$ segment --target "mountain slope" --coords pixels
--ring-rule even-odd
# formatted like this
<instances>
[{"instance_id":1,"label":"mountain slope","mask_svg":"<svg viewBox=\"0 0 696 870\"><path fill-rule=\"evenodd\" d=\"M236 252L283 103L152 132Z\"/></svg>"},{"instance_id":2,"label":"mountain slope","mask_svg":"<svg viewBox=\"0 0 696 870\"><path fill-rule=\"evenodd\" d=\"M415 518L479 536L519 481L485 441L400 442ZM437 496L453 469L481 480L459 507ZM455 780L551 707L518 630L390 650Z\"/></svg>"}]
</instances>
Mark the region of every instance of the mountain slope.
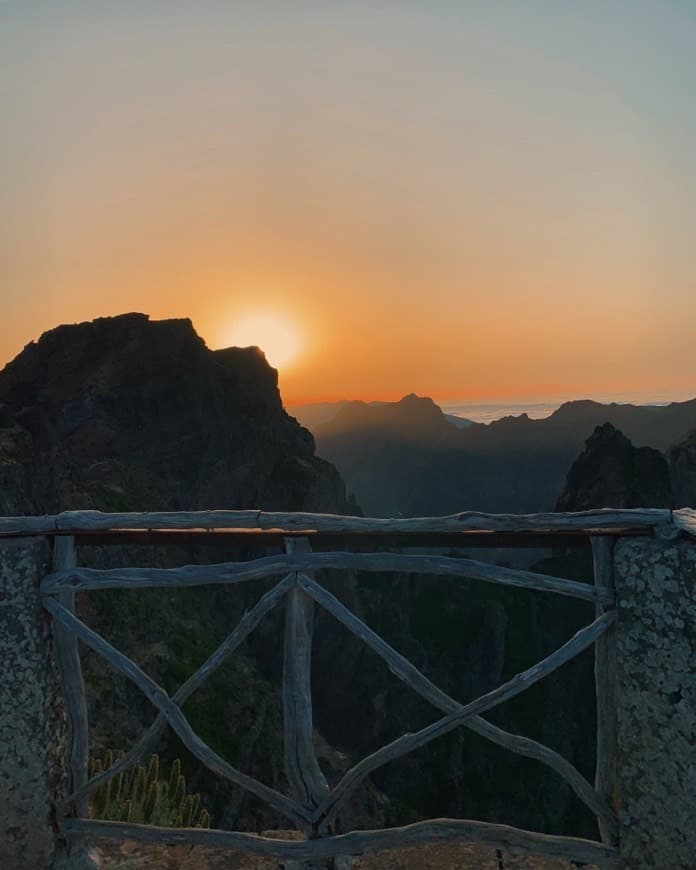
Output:
<instances>
[{"instance_id":1,"label":"mountain slope","mask_svg":"<svg viewBox=\"0 0 696 870\"><path fill-rule=\"evenodd\" d=\"M348 403L340 409L333 420L315 429L318 453L336 465L349 488L367 513L385 516L442 514L464 510L533 512L552 509L564 484L566 471L596 427L608 422L623 432L634 444L665 451L696 426L696 399L659 408L580 401L566 403L549 417L536 421L525 415L504 418L488 425L475 423L463 428L454 427L430 399L407 396L399 402L373 407L364 403Z\"/></svg>"},{"instance_id":2,"label":"mountain slope","mask_svg":"<svg viewBox=\"0 0 696 870\"><path fill-rule=\"evenodd\" d=\"M345 512L347 508L343 485L335 469L315 456L312 436L284 412L277 386L277 374L257 348L209 351L188 320L150 321L146 315L130 314L54 329L29 345L0 374L0 513L32 513L84 508L119 510L224 508L265 508Z\"/></svg>"}]
</instances>

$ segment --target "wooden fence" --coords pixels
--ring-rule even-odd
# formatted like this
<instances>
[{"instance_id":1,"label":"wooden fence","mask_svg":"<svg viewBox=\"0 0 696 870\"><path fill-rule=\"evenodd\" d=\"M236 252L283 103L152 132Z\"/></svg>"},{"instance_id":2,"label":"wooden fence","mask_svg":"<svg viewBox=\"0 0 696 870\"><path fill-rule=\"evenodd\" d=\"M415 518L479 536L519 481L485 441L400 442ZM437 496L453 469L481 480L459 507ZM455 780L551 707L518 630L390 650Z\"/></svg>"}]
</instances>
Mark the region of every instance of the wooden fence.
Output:
<instances>
[{"instance_id":1,"label":"wooden fence","mask_svg":"<svg viewBox=\"0 0 696 870\"><path fill-rule=\"evenodd\" d=\"M496 848L544 854L607 867L622 866L614 802L617 777L615 630L612 547L618 535L657 534L670 539L681 531L696 531L693 512L653 510L602 511L575 514L495 515L468 513L436 518L377 519L304 514L276 514L253 511L135 514L66 513L55 517L0 519L0 535L45 534L54 536L54 568L41 584L42 603L54 621L57 654L68 714L68 758L70 795L59 809L57 827L67 837L105 837L146 842L203 844L270 856L286 862L320 862L366 852L447 839L475 841ZM481 697L464 704L446 694L319 583L314 573L326 568L365 572L404 572L461 577L574 597L595 603L596 618L547 657ZM597 818L601 841L547 835L475 820L434 819L399 828L332 834L332 823L341 805L372 772L458 727L465 727L518 755L533 758L555 770ZM138 666L75 615L74 596L80 590L163 588L238 583L274 576L281 579L245 615L218 648L171 697ZM438 720L419 731L399 737L361 760L331 787L325 779L314 754L310 674L314 606L321 606L385 661L390 671L442 713ZM89 819L88 800L91 792L147 754L168 725L200 763L266 802L307 835L303 841L266 838L248 833L195 828L180 829ZM242 643L272 609L285 600L286 612L282 695L286 768L291 794L283 794L239 770L209 747L194 731L181 710L185 702ZM589 647L594 645L597 706L597 765L594 785L556 751L525 736L509 733L488 721L484 714L537 682ZM125 757L88 779L89 735L78 640L103 657L119 673L133 682L158 711L156 718ZM76 567L76 543L95 543L111 536L126 544L144 533L159 541L181 532L198 535L257 536L260 544L274 536L283 540L285 554L243 562L170 568L125 568L102 570ZM428 539L456 542L459 546L546 543L577 535L590 537L594 559L594 584L509 569L471 559L416 553L320 551L327 541L398 542L409 548Z\"/></svg>"}]
</instances>

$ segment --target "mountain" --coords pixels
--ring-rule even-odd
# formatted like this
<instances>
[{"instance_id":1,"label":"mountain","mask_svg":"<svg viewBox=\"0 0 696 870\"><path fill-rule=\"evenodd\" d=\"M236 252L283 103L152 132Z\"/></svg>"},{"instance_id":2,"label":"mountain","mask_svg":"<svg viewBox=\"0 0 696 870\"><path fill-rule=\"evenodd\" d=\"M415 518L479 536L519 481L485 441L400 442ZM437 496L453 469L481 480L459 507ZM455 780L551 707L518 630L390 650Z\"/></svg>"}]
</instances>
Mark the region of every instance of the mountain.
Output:
<instances>
[{"instance_id":1,"label":"mountain","mask_svg":"<svg viewBox=\"0 0 696 870\"><path fill-rule=\"evenodd\" d=\"M209 350L195 332L189 320L151 321L145 314L128 314L54 329L30 344L0 372L0 514L51 513L66 509L139 510L176 510L206 508L263 508L346 512L348 508L342 481L333 466L315 456L313 437L284 412L277 385L277 374L257 348Z\"/></svg>"},{"instance_id":2,"label":"mountain","mask_svg":"<svg viewBox=\"0 0 696 870\"><path fill-rule=\"evenodd\" d=\"M346 402L338 411L331 425L332 429L343 432L368 431L382 432L391 431L405 439L418 443L422 440L428 442L435 438L444 438L451 434L452 427L441 410L432 399L419 397L414 394L409 394L396 403L366 403L362 401Z\"/></svg>"},{"instance_id":3,"label":"mountain","mask_svg":"<svg viewBox=\"0 0 696 870\"><path fill-rule=\"evenodd\" d=\"M567 470L597 426L610 422L637 446L648 446L663 452L684 439L687 433L696 427L696 400L662 406L607 405L587 400L567 402L547 418L536 420L526 416L506 417L489 424L474 423L464 428L454 427L431 399L412 396L375 408L359 401L343 405L333 420L315 428L317 451L336 466L366 513L384 516L441 514L465 510L534 512L552 510L564 485Z\"/></svg>"},{"instance_id":4,"label":"mountain","mask_svg":"<svg viewBox=\"0 0 696 870\"><path fill-rule=\"evenodd\" d=\"M344 407L349 404L371 407L379 407L390 403L380 401L366 402L350 402L345 399L335 402L310 403L299 405L288 406L286 411L299 421L302 426L313 432L317 427L331 422ZM446 414L445 419L456 427L461 428L471 425L473 421L456 415Z\"/></svg>"},{"instance_id":5,"label":"mountain","mask_svg":"<svg viewBox=\"0 0 696 870\"><path fill-rule=\"evenodd\" d=\"M597 427L586 443L584 450L571 466L567 476L565 488L558 500L556 507L557 511L581 511L604 507L623 508L656 507L671 507L673 500L668 463L664 455L651 447L634 447L630 440L609 422Z\"/></svg>"},{"instance_id":6,"label":"mountain","mask_svg":"<svg viewBox=\"0 0 696 870\"><path fill-rule=\"evenodd\" d=\"M327 402L309 403L298 405L287 406L286 410L293 417L304 427L313 432L316 426L326 423L333 419L340 409L347 403L345 399L335 402Z\"/></svg>"}]
</instances>

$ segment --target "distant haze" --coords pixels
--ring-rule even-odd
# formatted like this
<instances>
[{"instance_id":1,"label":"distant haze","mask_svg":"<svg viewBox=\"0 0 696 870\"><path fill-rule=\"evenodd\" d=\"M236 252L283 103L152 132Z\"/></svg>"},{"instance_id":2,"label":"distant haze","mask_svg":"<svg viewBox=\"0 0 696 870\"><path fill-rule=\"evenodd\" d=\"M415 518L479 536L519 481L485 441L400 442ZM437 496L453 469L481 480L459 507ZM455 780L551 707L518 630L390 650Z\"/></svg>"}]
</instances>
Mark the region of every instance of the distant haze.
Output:
<instances>
[{"instance_id":1,"label":"distant haze","mask_svg":"<svg viewBox=\"0 0 696 870\"><path fill-rule=\"evenodd\" d=\"M672 402L683 402L696 398L696 389L690 392L685 391L672 393L601 395L553 397L533 397L528 400L518 397L507 397L497 402L473 402L462 399L441 400L437 402L442 411L451 418L487 424L506 417L516 417L525 414L532 419L546 419L565 402L588 398L604 404L631 404L639 406L657 406L666 405ZM333 419L342 406L346 404L345 400L334 402L287 404L287 410L306 427L313 431L315 427Z\"/></svg>"},{"instance_id":2,"label":"distant haze","mask_svg":"<svg viewBox=\"0 0 696 870\"><path fill-rule=\"evenodd\" d=\"M549 416L566 401L579 398L591 398L596 401L607 403L646 405L663 405L673 401L685 401L696 397L696 388L690 393L685 392L668 395L662 394L630 394L606 396L582 396L544 399L532 398L528 400L511 398L503 399L498 402L474 403L463 400L449 400L437 402L445 413L477 422L489 423L507 416L517 416L525 414L533 419L543 419Z\"/></svg>"},{"instance_id":3,"label":"distant haze","mask_svg":"<svg viewBox=\"0 0 696 870\"><path fill-rule=\"evenodd\" d=\"M0 364L54 325L141 310L157 318L188 316L212 349L234 343L239 321L272 319L297 339L298 352L279 372L286 402L333 400L348 396L394 400L406 393L499 402L506 396L573 396L695 390L696 376L694 237L696 194L696 3L647 0L490 2L486 0L376 3L303 0L96 3L91 0L5 0L0 7ZM270 359L282 359L277 347L266 347ZM244 338L263 347L264 336Z\"/></svg>"}]
</instances>

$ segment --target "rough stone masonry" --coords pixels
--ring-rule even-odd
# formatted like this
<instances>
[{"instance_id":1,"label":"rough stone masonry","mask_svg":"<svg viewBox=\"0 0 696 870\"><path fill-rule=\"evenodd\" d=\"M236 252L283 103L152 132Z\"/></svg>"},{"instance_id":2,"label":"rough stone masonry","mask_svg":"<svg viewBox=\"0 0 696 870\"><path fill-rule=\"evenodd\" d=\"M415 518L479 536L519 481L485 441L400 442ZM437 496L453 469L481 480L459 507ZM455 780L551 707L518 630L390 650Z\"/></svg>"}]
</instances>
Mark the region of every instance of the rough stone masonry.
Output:
<instances>
[{"instance_id":1,"label":"rough stone masonry","mask_svg":"<svg viewBox=\"0 0 696 870\"><path fill-rule=\"evenodd\" d=\"M692 541L667 542L652 538L621 538L615 551L616 585L618 607L617 658L619 688L619 790L621 851L630 868L680 868L692 870L696 867L696 544Z\"/></svg>"},{"instance_id":2,"label":"rough stone masonry","mask_svg":"<svg viewBox=\"0 0 696 870\"><path fill-rule=\"evenodd\" d=\"M49 546L46 538L18 538L0 541L0 661L2 669L0 684L0 866L5 870L21 870L50 867L56 843L51 821L52 806L64 787L65 718L52 645L51 625L40 604L38 585L48 566Z\"/></svg>"}]
</instances>

